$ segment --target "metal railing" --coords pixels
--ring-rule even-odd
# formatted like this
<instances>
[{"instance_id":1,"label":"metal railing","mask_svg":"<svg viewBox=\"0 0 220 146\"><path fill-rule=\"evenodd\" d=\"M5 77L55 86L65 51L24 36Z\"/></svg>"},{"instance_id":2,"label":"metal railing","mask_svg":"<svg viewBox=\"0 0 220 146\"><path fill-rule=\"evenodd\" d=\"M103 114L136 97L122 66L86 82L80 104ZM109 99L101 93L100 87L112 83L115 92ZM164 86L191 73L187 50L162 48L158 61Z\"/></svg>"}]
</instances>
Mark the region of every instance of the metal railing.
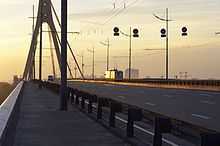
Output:
<instances>
[{"instance_id":1,"label":"metal railing","mask_svg":"<svg viewBox=\"0 0 220 146\"><path fill-rule=\"evenodd\" d=\"M127 138L131 138L135 135L134 133L136 129L146 134L153 136L153 146L161 146L163 142L173 146L177 146L179 145L163 137L163 134L169 134L193 143L199 146L220 146L220 134L216 131L203 127L189 123L190 122L183 121L157 113L148 110L142 109L136 106L123 103L113 99L109 98L98 97L97 95L92 94L69 87L68 90L68 96L72 104L80 105L81 109L86 110L89 115L95 111L96 111L96 119L99 120L103 119L103 114L107 107L108 111L108 119L109 127L112 128L116 127L116 121L118 120L125 124L126 124L126 134ZM59 94L59 84L52 83L48 82L43 82L43 86ZM145 124L151 125L153 127L153 131L150 131L142 127L135 123L140 121ZM126 115L126 119L120 118L122 117L117 116L118 113Z\"/></svg>"},{"instance_id":2,"label":"metal railing","mask_svg":"<svg viewBox=\"0 0 220 146\"><path fill-rule=\"evenodd\" d=\"M204 90L216 91L220 91L220 80L189 80L171 79L167 80L163 79L137 79L125 80L127 79L121 80L116 80L98 79L93 80L91 79L82 80L80 79L74 79L73 81L89 82L106 83L129 85L141 86L154 87L173 88L191 89Z\"/></svg>"},{"instance_id":3,"label":"metal railing","mask_svg":"<svg viewBox=\"0 0 220 146\"><path fill-rule=\"evenodd\" d=\"M3 146L12 145L13 141L13 130L15 130L17 118L17 114L19 106L19 95L21 95L22 90L24 82L25 81L21 81L11 93L6 99L0 106L0 146Z\"/></svg>"}]
</instances>

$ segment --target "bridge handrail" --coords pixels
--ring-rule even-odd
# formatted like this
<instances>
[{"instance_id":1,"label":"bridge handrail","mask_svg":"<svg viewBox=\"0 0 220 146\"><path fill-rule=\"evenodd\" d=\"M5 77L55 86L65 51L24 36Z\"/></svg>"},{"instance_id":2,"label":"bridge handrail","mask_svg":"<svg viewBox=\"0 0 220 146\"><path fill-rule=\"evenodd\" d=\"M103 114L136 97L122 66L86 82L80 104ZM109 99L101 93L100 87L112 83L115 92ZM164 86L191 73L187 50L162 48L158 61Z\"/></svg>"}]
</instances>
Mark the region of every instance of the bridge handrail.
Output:
<instances>
[{"instance_id":1,"label":"bridge handrail","mask_svg":"<svg viewBox=\"0 0 220 146\"><path fill-rule=\"evenodd\" d=\"M167 80L163 79L137 79L125 80L127 79L121 80L117 80L99 79L94 79L96 80L90 79L83 80L81 79L74 79L72 81L92 82L103 83L119 84L126 85L142 86L153 87L171 88L190 89L199 90L216 91L220 91L220 80L189 80L171 79Z\"/></svg>"},{"instance_id":2,"label":"bridge handrail","mask_svg":"<svg viewBox=\"0 0 220 146\"><path fill-rule=\"evenodd\" d=\"M12 115L14 111L18 98L22 90L22 89L24 82L25 81L21 81L11 93L6 99L0 106L0 146L2 146L6 137L5 136L7 129L9 127L8 123L9 125L10 120L12 117Z\"/></svg>"}]
</instances>

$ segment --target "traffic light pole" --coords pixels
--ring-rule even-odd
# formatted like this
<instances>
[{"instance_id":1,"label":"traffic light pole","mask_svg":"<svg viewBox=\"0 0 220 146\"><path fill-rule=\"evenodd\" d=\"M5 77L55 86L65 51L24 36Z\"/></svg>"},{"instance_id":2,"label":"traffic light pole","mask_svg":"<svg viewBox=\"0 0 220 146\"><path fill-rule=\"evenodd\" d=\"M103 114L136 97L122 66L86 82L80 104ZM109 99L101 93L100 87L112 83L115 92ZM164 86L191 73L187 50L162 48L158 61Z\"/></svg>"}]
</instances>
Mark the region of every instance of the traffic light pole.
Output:
<instances>
[{"instance_id":1,"label":"traffic light pole","mask_svg":"<svg viewBox=\"0 0 220 146\"><path fill-rule=\"evenodd\" d=\"M34 34L34 29L35 29L35 6L33 5L33 24L32 24L32 39ZM35 76L36 76L36 71L35 71L35 57L33 58L33 76L32 75L33 79L35 79ZM35 53L35 52L34 53ZM35 56L35 55L34 55Z\"/></svg>"},{"instance_id":2,"label":"traffic light pole","mask_svg":"<svg viewBox=\"0 0 220 146\"><path fill-rule=\"evenodd\" d=\"M43 36L42 31L42 26L43 28L42 21L43 21L42 18L43 20L42 13L42 7L41 5L40 19L41 22L40 25L41 23L40 28L40 43L39 58L39 79L41 82L42 78L42 41L43 37L42 34ZM39 87L41 88L42 87L40 83Z\"/></svg>"},{"instance_id":3,"label":"traffic light pole","mask_svg":"<svg viewBox=\"0 0 220 146\"><path fill-rule=\"evenodd\" d=\"M131 26L130 28L129 41L129 81L131 78L131 65L132 55L131 57L132 49L132 39L131 30Z\"/></svg>"},{"instance_id":4,"label":"traffic light pole","mask_svg":"<svg viewBox=\"0 0 220 146\"><path fill-rule=\"evenodd\" d=\"M93 62L92 73L92 77L94 81L95 77L95 51L93 46L93 52L92 50L93 56Z\"/></svg>"},{"instance_id":5,"label":"traffic light pole","mask_svg":"<svg viewBox=\"0 0 220 146\"><path fill-rule=\"evenodd\" d=\"M107 72L109 69L109 50L110 46L109 39L108 37L107 44Z\"/></svg>"},{"instance_id":6,"label":"traffic light pole","mask_svg":"<svg viewBox=\"0 0 220 146\"><path fill-rule=\"evenodd\" d=\"M166 39L166 80L170 79L169 78L169 19L168 12L168 8L166 8L166 28L167 32Z\"/></svg>"},{"instance_id":7,"label":"traffic light pole","mask_svg":"<svg viewBox=\"0 0 220 146\"><path fill-rule=\"evenodd\" d=\"M61 79L60 96L60 110L63 111L67 111L67 0L61 0Z\"/></svg>"}]
</instances>

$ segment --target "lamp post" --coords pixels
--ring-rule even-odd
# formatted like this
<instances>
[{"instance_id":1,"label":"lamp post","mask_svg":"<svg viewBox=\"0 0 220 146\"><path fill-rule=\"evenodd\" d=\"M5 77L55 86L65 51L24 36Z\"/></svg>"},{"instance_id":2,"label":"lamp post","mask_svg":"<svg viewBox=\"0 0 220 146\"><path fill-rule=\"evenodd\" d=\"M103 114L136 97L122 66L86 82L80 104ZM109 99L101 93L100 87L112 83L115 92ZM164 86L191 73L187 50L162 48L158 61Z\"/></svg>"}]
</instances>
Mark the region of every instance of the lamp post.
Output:
<instances>
[{"instance_id":1,"label":"lamp post","mask_svg":"<svg viewBox=\"0 0 220 146\"><path fill-rule=\"evenodd\" d=\"M166 78L168 81L169 77L169 21L172 21L170 20L169 19L169 12L167 7L166 9L166 17L165 19L158 16L154 14L154 15L157 19L161 21L166 22L166 29L162 28L164 29L161 29L161 37L166 37Z\"/></svg>"},{"instance_id":2,"label":"lamp post","mask_svg":"<svg viewBox=\"0 0 220 146\"><path fill-rule=\"evenodd\" d=\"M106 69L108 72L109 68L109 62L110 64L109 58L110 54L109 56L110 52L109 54L110 50L110 46L109 37L106 42L100 42L101 45L102 43L102 45L107 47L107 56L106 63L107 61L106 65Z\"/></svg>"},{"instance_id":3,"label":"lamp post","mask_svg":"<svg viewBox=\"0 0 220 146\"><path fill-rule=\"evenodd\" d=\"M94 81L95 77L95 51L94 46L92 50L87 49L88 51L89 52L93 54L92 61L92 78Z\"/></svg>"},{"instance_id":4,"label":"lamp post","mask_svg":"<svg viewBox=\"0 0 220 146\"><path fill-rule=\"evenodd\" d=\"M165 77L166 75L166 80L170 79L169 78L169 22L174 20L170 20L169 17L169 11L167 7L166 9L166 14L165 19L158 16L154 14L154 17L161 21L162 21L166 23L166 28L162 28L160 32L161 32L161 38L167 37L166 38L166 49L165 47L166 53L166 73ZM188 31L186 27L182 27L182 36L186 36L188 35L187 32Z\"/></svg>"},{"instance_id":5,"label":"lamp post","mask_svg":"<svg viewBox=\"0 0 220 146\"><path fill-rule=\"evenodd\" d=\"M129 61L128 65L129 73L129 78L128 78L130 81L131 77L131 72L132 58L132 36L136 38L137 37L139 37L139 30L135 28L134 30L133 28L133 36L132 33L132 29L130 26L129 33L129 34L122 32L124 31L119 30L118 26L117 28L116 26L113 30L114 32L114 36L119 36L121 34L129 38Z\"/></svg>"},{"instance_id":6,"label":"lamp post","mask_svg":"<svg viewBox=\"0 0 220 146\"><path fill-rule=\"evenodd\" d=\"M67 110L67 0L61 0L61 79L60 96L60 110L65 111Z\"/></svg>"}]
</instances>

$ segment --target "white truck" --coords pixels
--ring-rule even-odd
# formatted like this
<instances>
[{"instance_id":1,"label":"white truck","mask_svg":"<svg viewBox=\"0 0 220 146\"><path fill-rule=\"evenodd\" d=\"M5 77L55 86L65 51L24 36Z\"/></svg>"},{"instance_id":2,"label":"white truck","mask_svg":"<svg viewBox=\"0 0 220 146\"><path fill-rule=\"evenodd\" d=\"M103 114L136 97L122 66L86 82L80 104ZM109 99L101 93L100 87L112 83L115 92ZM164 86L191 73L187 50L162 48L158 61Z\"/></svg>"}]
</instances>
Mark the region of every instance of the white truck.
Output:
<instances>
[{"instance_id":1,"label":"white truck","mask_svg":"<svg viewBox=\"0 0 220 146\"><path fill-rule=\"evenodd\" d=\"M116 69L112 69L114 70L109 70L105 72L105 79L112 80L123 80L123 72Z\"/></svg>"}]
</instances>

